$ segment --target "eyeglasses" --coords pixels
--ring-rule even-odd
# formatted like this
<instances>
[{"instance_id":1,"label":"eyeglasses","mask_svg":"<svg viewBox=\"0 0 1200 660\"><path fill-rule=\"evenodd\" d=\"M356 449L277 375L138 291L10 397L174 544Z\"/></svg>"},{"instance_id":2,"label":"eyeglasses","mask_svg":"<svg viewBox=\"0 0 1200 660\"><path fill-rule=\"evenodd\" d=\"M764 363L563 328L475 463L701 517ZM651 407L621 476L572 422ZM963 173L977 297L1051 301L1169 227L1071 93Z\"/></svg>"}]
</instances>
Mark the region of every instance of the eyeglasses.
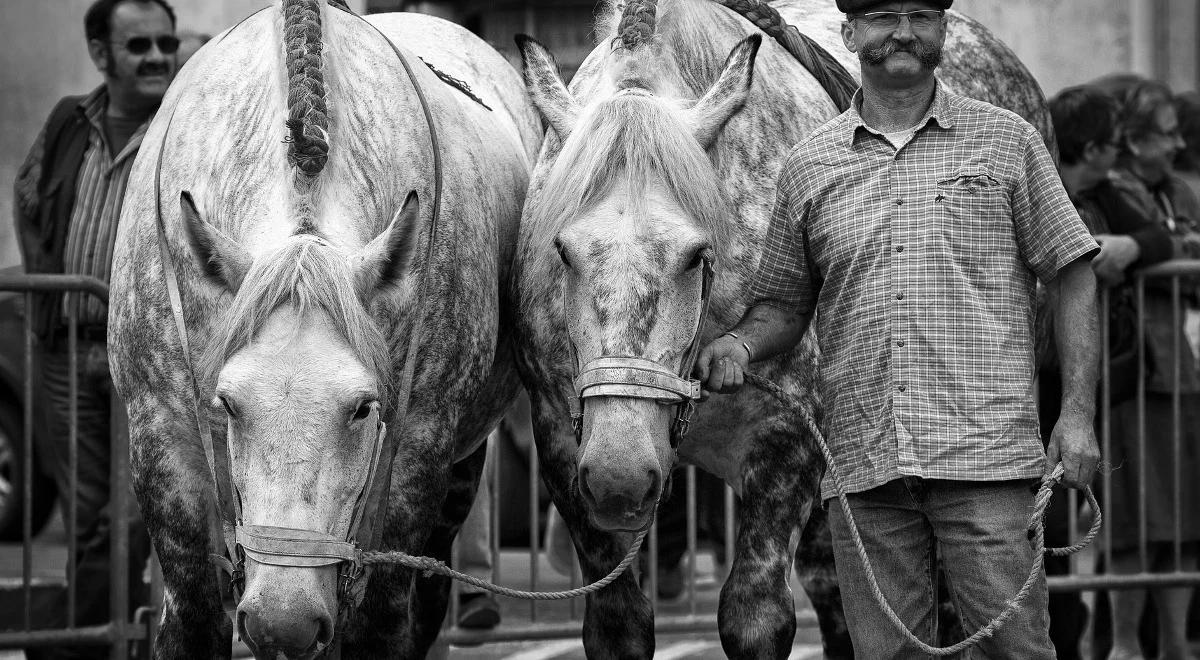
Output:
<instances>
[{"instance_id":1,"label":"eyeglasses","mask_svg":"<svg viewBox=\"0 0 1200 660\"><path fill-rule=\"evenodd\" d=\"M1157 128L1149 130L1148 134L1160 136L1170 141L1181 140L1183 139L1182 133L1178 127L1165 131Z\"/></svg>"},{"instance_id":2,"label":"eyeglasses","mask_svg":"<svg viewBox=\"0 0 1200 660\"><path fill-rule=\"evenodd\" d=\"M893 30L899 27L901 17L907 17L910 25L914 29L922 30L931 28L940 22L944 15L942 10L916 10L905 12L898 12L882 11L859 14L851 18L865 21L871 28L883 30Z\"/></svg>"},{"instance_id":3,"label":"eyeglasses","mask_svg":"<svg viewBox=\"0 0 1200 660\"><path fill-rule=\"evenodd\" d=\"M117 44L122 46L130 53L136 55L141 55L150 51L152 44L157 44L158 50L164 54L172 54L178 51L180 44L180 39L171 35L163 35L155 38L141 36L129 38L124 44Z\"/></svg>"}]
</instances>

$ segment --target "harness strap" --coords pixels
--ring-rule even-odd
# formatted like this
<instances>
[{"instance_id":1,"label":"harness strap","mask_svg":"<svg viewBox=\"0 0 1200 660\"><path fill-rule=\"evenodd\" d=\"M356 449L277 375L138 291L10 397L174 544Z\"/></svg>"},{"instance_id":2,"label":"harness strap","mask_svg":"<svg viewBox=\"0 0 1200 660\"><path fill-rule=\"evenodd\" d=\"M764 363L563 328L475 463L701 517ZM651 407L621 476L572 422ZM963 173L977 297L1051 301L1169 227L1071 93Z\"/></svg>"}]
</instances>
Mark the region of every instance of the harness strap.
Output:
<instances>
[{"instance_id":1,"label":"harness strap","mask_svg":"<svg viewBox=\"0 0 1200 660\"><path fill-rule=\"evenodd\" d=\"M210 538L211 555L224 558L224 562L216 562L219 570L225 570L232 578L236 592L239 571L233 564L233 558L238 557L234 540L236 527L240 519L240 499L236 497L229 476L228 452L226 447L216 450L207 412L202 407L201 391L191 357L191 348L187 332L177 275L167 241L162 211L161 188L161 172L167 137L174 117L173 109L164 131L155 167L155 199L156 231L170 308L180 342L182 356L193 390L192 403L199 433L213 485L214 500L209 518L211 523ZM235 592L232 597L235 603L239 599Z\"/></svg>"},{"instance_id":2,"label":"harness strap","mask_svg":"<svg viewBox=\"0 0 1200 660\"><path fill-rule=\"evenodd\" d=\"M345 562L358 563L358 551L354 544L325 533L295 528L273 526L239 525L236 530L236 542L246 553L249 558L260 563L281 566L306 567L319 567Z\"/></svg>"},{"instance_id":3,"label":"harness strap","mask_svg":"<svg viewBox=\"0 0 1200 660\"><path fill-rule=\"evenodd\" d=\"M651 399L673 403L688 399L698 399L700 395L700 382L679 377L672 371L651 360L638 357L605 356L593 359L586 364L574 382L578 399L593 396L626 396Z\"/></svg>"}]
</instances>

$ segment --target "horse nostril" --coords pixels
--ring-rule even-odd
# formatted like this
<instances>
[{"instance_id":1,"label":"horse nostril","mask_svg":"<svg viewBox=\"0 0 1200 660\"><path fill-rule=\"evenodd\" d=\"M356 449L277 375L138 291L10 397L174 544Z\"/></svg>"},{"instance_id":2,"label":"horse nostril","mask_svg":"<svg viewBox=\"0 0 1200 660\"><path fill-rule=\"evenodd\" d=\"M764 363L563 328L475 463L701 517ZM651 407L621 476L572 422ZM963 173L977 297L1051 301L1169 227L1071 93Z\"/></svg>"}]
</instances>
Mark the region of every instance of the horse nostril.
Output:
<instances>
[{"instance_id":1,"label":"horse nostril","mask_svg":"<svg viewBox=\"0 0 1200 660\"><path fill-rule=\"evenodd\" d=\"M579 482L578 487L581 494L587 502L594 502L595 500L588 484L588 477L589 471L587 467L580 467L578 480Z\"/></svg>"},{"instance_id":2,"label":"horse nostril","mask_svg":"<svg viewBox=\"0 0 1200 660\"><path fill-rule=\"evenodd\" d=\"M650 485L645 495L642 500L641 505L643 509L653 506L657 499L660 485L661 478L659 472L655 470L649 470L648 474Z\"/></svg>"},{"instance_id":3,"label":"horse nostril","mask_svg":"<svg viewBox=\"0 0 1200 660\"><path fill-rule=\"evenodd\" d=\"M323 616L317 619L318 629L317 642L322 645L328 645L332 640L334 632L332 617L327 616Z\"/></svg>"}]
</instances>

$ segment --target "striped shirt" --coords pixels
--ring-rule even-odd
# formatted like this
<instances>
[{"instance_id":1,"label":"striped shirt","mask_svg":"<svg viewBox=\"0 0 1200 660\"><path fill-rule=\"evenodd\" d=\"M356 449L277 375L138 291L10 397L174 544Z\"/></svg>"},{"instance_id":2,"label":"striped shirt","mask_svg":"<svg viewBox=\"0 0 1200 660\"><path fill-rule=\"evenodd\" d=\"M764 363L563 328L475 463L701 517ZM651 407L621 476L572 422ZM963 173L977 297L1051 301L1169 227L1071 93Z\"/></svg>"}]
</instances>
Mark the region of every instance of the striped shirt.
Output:
<instances>
[{"instance_id":1,"label":"striped shirt","mask_svg":"<svg viewBox=\"0 0 1200 660\"><path fill-rule=\"evenodd\" d=\"M119 220L130 172L150 119L137 130L122 150L114 157L105 137L104 118L108 103L107 88L100 86L79 103L92 128L78 177L76 195L66 238L63 259L65 273L94 276L105 283L109 282ZM92 296L64 296L64 317L69 318L71 303L76 305L77 320L81 324L105 324L107 320L107 306Z\"/></svg>"},{"instance_id":2,"label":"striped shirt","mask_svg":"<svg viewBox=\"0 0 1200 660\"><path fill-rule=\"evenodd\" d=\"M755 304L767 304L796 313L816 312L815 331L821 350L819 387L825 411L823 425L846 492L861 492L903 476L984 481L1039 477L1045 460L1035 411L1033 346L1035 278L1050 282L1063 266L1098 249L1069 199L1038 131L1013 113L950 93L938 85L932 105L911 139L897 150L883 135L867 127L860 116L861 89L849 110L815 131L792 151L783 167L763 255L751 292ZM828 476L822 486L824 499L834 495Z\"/></svg>"}]
</instances>

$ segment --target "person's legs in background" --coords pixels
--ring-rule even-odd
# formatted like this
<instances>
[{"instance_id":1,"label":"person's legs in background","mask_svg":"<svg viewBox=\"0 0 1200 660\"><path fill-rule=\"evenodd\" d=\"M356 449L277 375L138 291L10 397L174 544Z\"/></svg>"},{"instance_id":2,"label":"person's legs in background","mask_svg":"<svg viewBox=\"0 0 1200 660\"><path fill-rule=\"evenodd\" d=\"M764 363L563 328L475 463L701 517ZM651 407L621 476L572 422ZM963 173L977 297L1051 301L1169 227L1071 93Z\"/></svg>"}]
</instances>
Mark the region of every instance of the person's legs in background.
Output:
<instances>
[{"instance_id":1,"label":"person's legs in background","mask_svg":"<svg viewBox=\"0 0 1200 660\"><path fill-rule=\"evenodd\" d=\"M75 616L72 624L78 626L102 624L109 620L110 554L112 511L110 505L110 456L112 415L124 413L113 409L113 391L105 344L97 341L79 341L77 356L77 442L76 543ZM64 338L58 350L44 352L39 356L41 404L48 436L48 445L40 448L51 468L64 509L64 520L70 521L67 507L71 484L70 455L71 426L70 355ZM150 594L143 578L150 551L150 542L137 510L136 501L130 492L129 507L124 513L130 521L130 551L129 564L130 612L147 603ZM32 658L108 658L108 649L98 646L64 648L26 653ZM68 626L65 596L56 616L61 618L47 623L53 627Z\"/></svg>"},{"instance_id":2,"label":"person's legs in background","mask_svg":"<svg viewBox=\"0 0 1200 660\"><path fill-rule=\"evenodd\" d=\"M491 545L492 477L497 441L495 430L486 440L487 446L485 461L474 503L457 536L458 565L464 573L483 580L494 581ZM457 625L462 628L479 629L491 629L500 622L499 604L491 593L465 583L460 586Z\"/></svg>"}]
</instances>

